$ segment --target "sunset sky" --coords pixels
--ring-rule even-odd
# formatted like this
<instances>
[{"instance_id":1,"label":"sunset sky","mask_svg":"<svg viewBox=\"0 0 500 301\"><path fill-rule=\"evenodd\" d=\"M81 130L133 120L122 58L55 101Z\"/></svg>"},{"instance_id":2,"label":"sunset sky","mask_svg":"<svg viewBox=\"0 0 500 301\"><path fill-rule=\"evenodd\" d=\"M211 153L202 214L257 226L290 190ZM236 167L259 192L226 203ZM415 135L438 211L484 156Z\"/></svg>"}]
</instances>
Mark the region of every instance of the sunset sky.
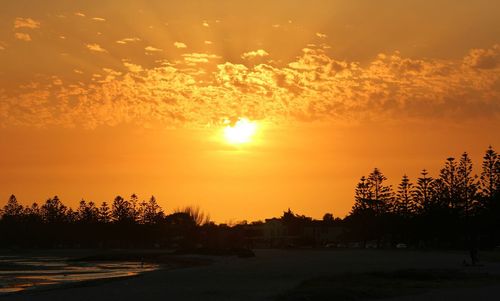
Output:
<instances>
[{"instance_id":1,"label":"sunset sky","mask_svg":"<svg viewBox=\"0 0 500 301\"><path fill-rule=\"evenodd\" d=\"M23 205L58 195L65 204L75 206L81 199L110 202L118 194L126 197L136 192L142 200L154 194L166 212L185 205L199 206L218 222L232 222L277 216L288 209L320 219L326 211L342 218L352 207L354 187L361 176L378 166L395 186L405 172L414 180L424 167L435 177L446 157L469 151L477 167L488 145L500 149L500 1L476 0L399 1L323 0L212 1L118 0L96 1L82 0L2 0L0 22L0 206L14 193Z\"/></svg>"}]
</instances>

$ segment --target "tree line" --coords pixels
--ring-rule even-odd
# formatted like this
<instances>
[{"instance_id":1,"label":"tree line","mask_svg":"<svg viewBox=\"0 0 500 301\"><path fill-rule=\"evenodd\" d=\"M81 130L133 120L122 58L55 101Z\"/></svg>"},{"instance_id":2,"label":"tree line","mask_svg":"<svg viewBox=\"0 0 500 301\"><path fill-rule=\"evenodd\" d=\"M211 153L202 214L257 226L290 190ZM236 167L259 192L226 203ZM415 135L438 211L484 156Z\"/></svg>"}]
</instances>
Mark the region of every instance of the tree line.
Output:
<instances>
[{"instance_id":1,"label":"tree line","mask_svg":"<svg viewBox=\"0 0 500 301\"><path fill-rule=\"evenodd\" d=\"M402 242L417 246L450 247L467 247L471 245L480 245L486 247L493 247L500 244L500 157L491 146L485 152L479 176L473 173L473 164L469 155L465 151L457 161L454 157L447 158L437 177L433 177L424 169L414 183L404 174L396 189L387 184L387 179L377 167L368 175L361 178L355 189L355 202L350 213L344 220L344 224L347 229L346 239L357 240L365 244L368 240L378 244Z\"/></svg>"},{"instance_id":2,"label":"tree line","mask_svg":"<svg viewBox=\"0 0 500 301\"><path fill-rule=\"evenodd\" d=\"M48 199L41 205L35 202L30 206L24 206L19 203L14 195L11 195L5 206L1 209L0 230L0 246L39 247L131 247L192 246L197 241L198 229L202 226L212 224L209 217L197 207L187 207L175 210L172 214L165 214L154 196L141 202L136 194L132 194L128 200L120 196L116 197L110 205L105 201L98 205L91 201L81 200L78 206L75 210L63 204L57 196Z\"/></svg>"},{"instance_id":3,"label":"tree line","mask_svg":"<svg viewBox=\"0 0 500 301\"><path fill-rule=\"evenodd\" d=\"M351 211L343 220L329 213L325 214L320 227L338 227L343 229L336 242L362 245L393 246L400 242L419 248L431 247L466 248L472 246L495 247L500 244L500 157L493 148L489 146L484 155L479 176L474 174L472 161L467 153L463 153L459 159L448 158L437 176L433 177L424 169L414 183L404 174L397 188L389 185L386 177L377 167L368 175L362 177L355 188L354 203ZM117 196L111 203L103 202L99 205L91 201L82 200L76 209L65 206L57 196L48 199L41 205L35 202L30 206L22 206L13 194L0 211L0 247L168 247L191 248L198 246L225 247L244 247L251 236L260 235L258 230L264 222L244 223L231 226L211 222L209 216L196 207L188 207L166 214L153 196L146 200L140 201L138 196L134 194L127 199ZM289 236L300 236L304 228L319 223L309 217L295 214L290 209L278 219L287 227Z\"/></svg>"}]
</instances>

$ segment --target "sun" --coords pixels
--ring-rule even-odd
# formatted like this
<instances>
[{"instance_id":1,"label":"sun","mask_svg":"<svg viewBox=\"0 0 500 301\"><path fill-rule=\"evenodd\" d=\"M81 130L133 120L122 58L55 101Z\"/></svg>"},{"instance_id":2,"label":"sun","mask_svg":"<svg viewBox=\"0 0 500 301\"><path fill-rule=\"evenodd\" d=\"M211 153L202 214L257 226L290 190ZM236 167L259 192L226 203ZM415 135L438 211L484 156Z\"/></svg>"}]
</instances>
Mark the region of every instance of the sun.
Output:
<instances>
[{"instance_id":1,"label":"sun","mask_svg":"<svg viewBox=\"0 0 500 301\"><path fill-rule=\"evenodd\" d=\"M231 144L242 144L247 143L251 141L253 136L254 136L257 129L257 124L245 118L241 118L232 125L227 125L224 129L224 136L227 142Z\"/></svg>"}]
</instances>

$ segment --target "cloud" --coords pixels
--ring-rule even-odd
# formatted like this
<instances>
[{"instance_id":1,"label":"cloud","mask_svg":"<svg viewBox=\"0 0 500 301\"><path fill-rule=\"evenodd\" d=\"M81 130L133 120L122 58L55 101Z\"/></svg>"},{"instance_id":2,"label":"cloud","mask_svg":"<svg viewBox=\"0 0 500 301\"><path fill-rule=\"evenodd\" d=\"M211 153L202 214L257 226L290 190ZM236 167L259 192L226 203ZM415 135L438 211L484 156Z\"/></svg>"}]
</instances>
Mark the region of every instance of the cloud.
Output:
<instances>
[{"instance_id":1,"label":"cloud","mask_svg":"<svg viewBox=\"0 0 500 301\"><path fill-rule=\"evenodd\" d=\"M75 12L74 15L80 17L86 17L86 15L84 13L80 12Z\"/></svg>"},{"instance_id":2,"label":"cloud","mask_svg":"<svg viewBox=\"0 0 500 301\"><path fill-rule=\"evenodd\" d=\"M327 35L323 33L317 32L316 35L317 37L322 38L326 38L327 36Z\"/></svg>"},{"instance_id":3,"label":"cloud","mask_svg":"<svg viewBox=\"0 0 500 301\"><path fill-rule=\"evenodd\" d=\"M489 49L472 49L469 53L464 59L464 64L472 68L483 69L494 69L500 66L500 45L495 45Z\"/></svg>"},{"instance_id":4,"label":"cloud","mask_svg":"<svg viewBox=\"0 0 500 301\"><path fill-rule=\"evenodd\" d=\"M23 41L28 42L32 40L30 35L26 33L16 33L14 34L16 39Z\"/></svg>"},{"instance_id":5,"label":"cloud","mask_svg":"<svg viewBox=\"0 0 500 301\"><path fill-rule=\"evenodd\" d=\"M92 20L101 22L105 22L107 20L105 18L97 17L93 17Z\"/></svg>"},{"instance_id":6,"label":"cloud","mask_svg":"<svg viewBox=\"0 0 500 301\"><path fill-rule=\"evenodd\" d=\"M97 52L103 52L103 53L107 52L107 50L101 47L99 44L94 43L92 44L86 44L86 46L90 51Z\"/></svg>"},{"instance_id":7,"label":"cloud","mask_svg":"<svg viewBox=\"0 0 500 301\"><path fill-rule=\"evenodd\" d=\"M116 43L121 44L126 44L140 41L140 39L136 37L131 37L133 38L126 38L116 41Z\"/></svg>"},{"instance_id":8,"label":"cloud","mask_svg":"<svg viewBox=\"0 0 500 301\"><path fill-rule=\"evenodd\" d=\"M214 43L212 41L206 40L205 39L204 44L208 45L212 45Z\"/></svg>"},{"instance_id":9,"label":"cloud","mask_svg":"<svg viewBox=\"0 0 500 301\"><path fill-rule=\"evenodd\" d=\"M243 53L241 57L244 59L252 59L252 58L268 56L269 55L266 51L262 49L258 49L258 50L246 52L247 53Z\"/></svg>"},{"instance_id":10,"label":"cloud","mask_svg":"<svg viewBox=\"0 0 500 301\"><path fill-rule=\"evenodd\" d=\"M143 67L139 65L128 62L130 61L125 60L124 59L123 64L130 72L134 73L138 73L144 71Z\"/></svg>"},{"instance_id":11,"label":"cloud","mask_svg":"<svg viewBox=\"0 0 500 301\"><path fill-rule=\"evenodd\" d=\"M184 57L184 61L190 64L207 63L208 63L210 59L216 59L221 58L221 57L214 54L200 53L191 53L187 54L183 54L182 57Z\"/></svg>"},{"instance_id":12,"label":"cloud","mask_svg":"<svg viewBox=\"0 0 500 301\"><path fill-rule=\"evenodd\" d=\"M150 52L160 52L164 50L162 49L156 48L152 46L147 46L146 48L145 46L145 51Z\"/></svg>"},{"instance_id":13,"label":"cloud","mask_svg":"<svg viewBox=\"0 0 500 301\"><path fill-rule=\"evenodd\" d=\"M287 62L258 64L242 64L226 61L214 54L200 53L184 54L179 61L159 60L155 67L147 67L122 60L123 70L104 69L94 73L90 82L75 81L48 77L22 87L15 93L0 93L2 108L0 125L59 126L94 128L103 125L111 126L130 123L139 125L155 123L170 126L195 126L220 125L223 120L244 116L251 119L278 122L307 122L321 120L337 123L355 123L367 120L374 122L447 120L451 122L460 122L500 118L500 73L491 60L485 66L479 58L492 57L499 47L472 50L461 59L422 59L405 57L398 52L380 54L369 62L363 63L336 59L322 47L309 45L294 59Z\"/></svg>"},{"instance_id":14,"label":"cloud","mask_svg":"<svg viewBox=\"0 0 500 301\"><path fill-rule=\"evenodd\" d=\"M207 27L209 27L210 26L208 22L206 21L205 20L202 24L202 26Z\"/></svg>"},{"instance_id":15,"label":"cloud","mask_svg":"<svg viewBox=\"0 0 500 301\"><path fill-rule=\"evenodd\" d=\"M178 43L177 41L173 43L174 47L179 48L177 49L187 48L187 45L185 43L179 42Z\"/></svg>"},{"instance_id":16,"label":"cloud","mask_svg":"<svg viewBox=\"0 0 500 301\"><path fill-rule=\"evenodd\" d=\"M32 29L36 29L40 28L40 22L30 18L23 18L19 17L15 19L14 24L14 28L16 29L23 28Z\"/></svg>"}]
</instances>

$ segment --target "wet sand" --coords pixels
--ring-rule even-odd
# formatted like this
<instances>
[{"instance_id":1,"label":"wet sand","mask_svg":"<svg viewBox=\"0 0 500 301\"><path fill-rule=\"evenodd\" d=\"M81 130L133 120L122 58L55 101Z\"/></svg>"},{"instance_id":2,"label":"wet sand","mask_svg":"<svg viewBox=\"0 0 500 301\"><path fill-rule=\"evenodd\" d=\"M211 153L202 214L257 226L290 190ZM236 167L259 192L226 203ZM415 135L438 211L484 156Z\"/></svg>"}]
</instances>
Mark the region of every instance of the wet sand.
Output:
<instances>
[{"instance_id":1,"label":"wet sand","mask_svg":"<svg viewBox=\"0 0 500 301\"><path fill-rule=\"evenodd\" d=\"M46 290L34 291L1 297L0 300L173 300L273 300L278 296L292 290L305 280L346 273L363 273L375 271L395 271L403 269L472 269L476 271L500 274L500 264L493 262L485 262L483 267L462 267L462 262L467 256L466 252L432 252L401 250L255 250L256 257L251 258L225 257L216 257L185 255L178 257L190 260L213 260L212 264L182 268L158 270L146 273L136 277L104 282L94 282L89 285L83 285ZM496 300L500 294L500 284L472 287L463 286L455 288L437 288L418 295L398 297L392 300L469 300L473 298L479 300Z\"/></svg>"},{"instance_id":2,"label":"wet sand","mask_svg":"<svg viewBox=\"0 0 500 301\"><path fill-rule=\"evenodd\" d=\"M66 251L66 256L55 256L49 251L40 251L38 255L31 252L8 252L0 253L0 296L8 293L19 292L27 290L44 289L51 287L69 285L77 283L135 276L153 270L158 269L160 265L150 262L127 260L110 260L106 261L102 260L80 260L74 257L84 255L80 251ZM61 252L53 252L61 254Z\"/></svg>"}]
</instances>

